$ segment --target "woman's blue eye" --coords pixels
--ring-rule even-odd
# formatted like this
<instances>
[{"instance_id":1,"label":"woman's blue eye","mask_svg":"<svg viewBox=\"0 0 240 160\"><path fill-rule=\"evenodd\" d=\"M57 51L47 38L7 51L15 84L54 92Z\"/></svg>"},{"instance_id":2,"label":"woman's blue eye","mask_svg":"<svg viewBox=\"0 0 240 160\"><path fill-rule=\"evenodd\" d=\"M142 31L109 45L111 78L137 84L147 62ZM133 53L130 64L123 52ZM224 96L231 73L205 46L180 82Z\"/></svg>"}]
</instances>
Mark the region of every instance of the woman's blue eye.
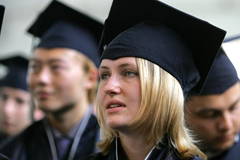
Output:
<instances>
[{"instance_id":1,"label":"woman's blue eye","mask_svg":"<svg viewBox=\"0 0 240 160\"><path fill-rule=\"evenodd\" d=\"M130 71L126 71L124 74L124 76L129 77L131 77L137 75L137 73Z\"/></svg>"},{"instance_id":2,"label":"woman's blue eye","mask_svg":"<svg viewBox=\"0 0 240 160\"><path fill-rule=\"evenodd\" d=\"M107 74L102 74L101 77L102 80L108 79L109 77L109 75Z\"/></svg>"}]
</instances>

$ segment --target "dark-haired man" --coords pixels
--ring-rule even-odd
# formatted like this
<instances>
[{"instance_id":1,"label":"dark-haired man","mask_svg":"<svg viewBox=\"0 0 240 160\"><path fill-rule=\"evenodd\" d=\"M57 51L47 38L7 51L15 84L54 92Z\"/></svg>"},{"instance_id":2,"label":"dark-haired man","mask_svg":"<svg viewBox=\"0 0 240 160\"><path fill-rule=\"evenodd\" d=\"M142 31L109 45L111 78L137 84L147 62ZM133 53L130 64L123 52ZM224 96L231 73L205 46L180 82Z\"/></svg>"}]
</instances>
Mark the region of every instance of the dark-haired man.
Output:
<instances>
[{"instance_id":1,"label":"dark-haired man","mask_svg":"<svg viewBox=\"0 0 240 160\"><path fill-rule=\"evenodd\" d=\"M240 160L240 144L239 140L240 120L240 83L235 69L233 65L228 58L223 49L221 49L217 57L204 87L200 95L196 95L191 91L188 96L188 100L186 104L185 113L186 121L188 125L194 132L200 140L199 145L200 149L207 155L209 160Z\"/></svg>"}]
</instances>

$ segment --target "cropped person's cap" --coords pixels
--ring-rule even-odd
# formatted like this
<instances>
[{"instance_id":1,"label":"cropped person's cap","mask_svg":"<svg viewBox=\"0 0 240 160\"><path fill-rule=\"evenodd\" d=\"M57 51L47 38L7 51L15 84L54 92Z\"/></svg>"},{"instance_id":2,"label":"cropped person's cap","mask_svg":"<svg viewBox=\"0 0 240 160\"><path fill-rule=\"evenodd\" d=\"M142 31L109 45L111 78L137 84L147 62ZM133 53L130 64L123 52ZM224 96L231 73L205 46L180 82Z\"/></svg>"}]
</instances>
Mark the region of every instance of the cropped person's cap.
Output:
<instances>
[{"instance_id":1,"label":"cropped person's cap","mask_svg":"<svg viewBox=\"0 0 240 160\"><path fill-rule=\"evenodd\" d=\"M201 93L201 95L217 94L221 94L223 93L239 81L235 67L233 65L229 59L225 52L222 48L220 48L219 53L213 65L205 84ZM193 94L195 93L190 91L189 95L195 95Z\"/></svg>"},{"instance_id":2,"label":"cropped person's cap","mask_svg":"<svg viewBox=\"0 0 240 160\"><path fill-rule=\"evenodd\" d=\"M28 65L28 59L18 55L16 55L14 56L2 59L0 59L0 64L1 64L7 67L7 72L6 76L1 79L0 82L0 87L10 87L23 90L28 91L27 83L26 80Z\"/></svg>"},{"instance_id":3,"label":"cropped person's cap","mask_svg":"<svg viewBox=\"0 0 240 160\"><path fill-rule=\"evenodd\" d=\"M224 42L225 43L230 42L234 42L235 40L239 40L240 39L240 35L237 35L224 39L223 43Z\"/></svg>"},{"instance_id":4,"label":"cropped person's cap","mask_svg":"<svg viewBox=\"0 0 240 160\"><path fill-rule=\"evenodd\" d=\"M226 33L225 31L214 26L206 22L176 9L161 2L153 0L114 0L108 17L105 22L103 34L100 44L100 50L103 51L101 59L115 59L123 57L138 57L146 59L158 65L175 77L181 85L185 95L193 87L196 92L200 92L210 69L215 58Z\"/></svg>"},{"instance_id":5,"label":"cropped person's cap","mask_svg":"<svg viewBox=\"0 0 240 160\"><path fill-rule=\"evenodd\" d=\"M0 33L1 35L1 31L3 20L5 8L3 5L0 5Z\"/></svg>"},{"instance_id":6,"label":"cropped person's cap","mask_svg":"<svg viewBox=\"0 0 240 160\"><path fill-rule=\"evenodd\" d=\"M40 43L37 46L37 48L49 48L47 49L56 48L66 48L73 49L80 52L84 54L92 60L97 67L99 65L99 61L100 55L98 49L98 43L100 39L103 27L103 24L92 18L84 14L69 7L64 4L54 0L48 6L38 17L31 27L28 30L28 32L41 39Z\"/></svg>"}]
</instances>

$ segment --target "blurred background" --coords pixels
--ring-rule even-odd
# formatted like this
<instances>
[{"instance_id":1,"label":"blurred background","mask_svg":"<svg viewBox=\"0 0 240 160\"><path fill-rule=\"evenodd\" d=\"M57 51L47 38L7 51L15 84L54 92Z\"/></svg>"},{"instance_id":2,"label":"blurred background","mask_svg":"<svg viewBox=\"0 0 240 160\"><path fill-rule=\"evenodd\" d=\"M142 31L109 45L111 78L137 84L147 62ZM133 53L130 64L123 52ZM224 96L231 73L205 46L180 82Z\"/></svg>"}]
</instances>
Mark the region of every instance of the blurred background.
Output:
<instances>
[{"instance_id":1,"label":"blurred background","mask_svg":"<svg viewBox=\"0 0 240 160\"><path fill-rule=\"evenodd\" d=\"M3 23L0 41L0 58L13 55L19 52L24 56L28 57L31 53L31 48L33 39L31 35L26 32L28 28L36 18L41 11L52 1L50 0L0 0L0 4L4 5L6 8ZM227 35L226 38L230 38L240 34L240 0L200 0L196 1L190 0L161 0L164 2L172 6L197 17L205 20L227 31ZM104 21L108 14L112 1L113 0L59 0L62 2L82 12L86 13L104 23ZM240 41L238 44L238 52L233 54L228 57L234 60L240 62ZM232 46L227 48L233 48Z\"/></svg>"}]
</instances>

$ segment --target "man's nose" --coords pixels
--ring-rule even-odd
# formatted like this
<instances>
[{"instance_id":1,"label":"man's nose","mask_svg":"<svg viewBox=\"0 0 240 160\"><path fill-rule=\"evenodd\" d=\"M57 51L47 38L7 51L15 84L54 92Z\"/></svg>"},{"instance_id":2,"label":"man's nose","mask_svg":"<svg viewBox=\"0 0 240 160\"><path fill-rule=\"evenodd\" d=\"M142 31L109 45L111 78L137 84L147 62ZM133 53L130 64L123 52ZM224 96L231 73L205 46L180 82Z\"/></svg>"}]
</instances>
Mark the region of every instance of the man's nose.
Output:
<instances>
[{"instance_id":1,"label":"man's nose","mask_svg":"<svg viewBox=\"0 0 240 160\"><path fill-rule=\"evenodd\" d=\"M5 117L6 115L7 117L11 115L12 112L14 112L15 106L17 104L14 104L13 100L7 99L3 105L2 103L3 107L3 112L5 113Z\"/></svg>"},{"instance_id":2,"label":"man's nose","mask_svg":"<svg viewBox=\"0 0 240 160\"><path fill-rule=\"evenodd\" d=\"M221 131L226 131L230 129L233 125L231 114L226 112L227 113L223 113L221 119L220 117L219 128Z\"/></svg>"},{"instance_id":3,"label":"man's nose","mask_svg":"<svg viewBox=\"0 0 240 160\"><path fill-rule=\"evenodd\" d=\"M33 79L39 84L48 84L51 80L51 74L48 68L43 68L35 75L31 75L33 76L37 76Z\"/></svg>"}]
</instances>

